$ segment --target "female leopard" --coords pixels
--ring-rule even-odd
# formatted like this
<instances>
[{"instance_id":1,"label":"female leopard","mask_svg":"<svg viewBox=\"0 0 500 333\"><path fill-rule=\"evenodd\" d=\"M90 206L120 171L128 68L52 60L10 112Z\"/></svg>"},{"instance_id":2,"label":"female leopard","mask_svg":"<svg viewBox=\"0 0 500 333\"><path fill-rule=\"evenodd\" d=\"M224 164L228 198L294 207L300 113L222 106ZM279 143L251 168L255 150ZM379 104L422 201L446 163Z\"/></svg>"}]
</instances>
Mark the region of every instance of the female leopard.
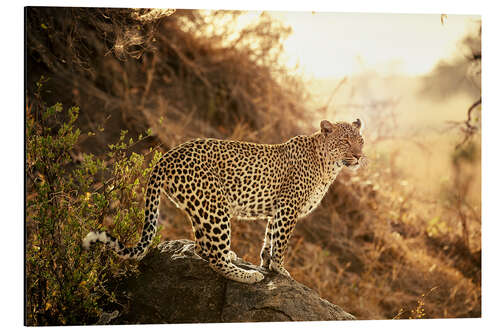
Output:
<instances>
[{"instance_id":1,"label":"female leopard","mask_svg":"<svg viewBox=\"0 0 500 333\"><path fill-rule=\"evenodd\" d=\"M230 249L231 236L230 223L231 218L268 220L261 255L261 266L289 277L283 265L284 254L297 220L307 215L317 207L330 186L344 166L355 170L362 161L363 138L360 133L361 123L358 118L354 123L339 122L333 124L325 119L320 123L321 130L311 135L294 137L282 144L262 144L212 139L196 139L180 145L165 153L155 166L149 180L146 193L145 222L140 241L136 246L128 248L106 232L91 232L83 239L83 247L88 248L92 243L101 242L114 249L121 258L143 258L156 232L161 191L182 210L186 212L193 227L197 254L208 260L210 267L228 279L246 283L253 283L263 280L263 274L255 270L246 270L238 267L230 261L236 256Z\"/></svg>"}]
</instances>

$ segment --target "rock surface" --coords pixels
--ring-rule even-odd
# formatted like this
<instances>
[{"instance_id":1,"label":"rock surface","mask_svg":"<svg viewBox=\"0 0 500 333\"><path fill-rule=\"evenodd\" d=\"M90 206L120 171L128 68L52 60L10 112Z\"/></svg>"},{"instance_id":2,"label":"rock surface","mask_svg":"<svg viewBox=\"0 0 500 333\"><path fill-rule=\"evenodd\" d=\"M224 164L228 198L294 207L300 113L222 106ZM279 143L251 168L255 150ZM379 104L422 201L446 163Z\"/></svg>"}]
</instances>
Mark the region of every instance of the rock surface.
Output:
<instances>
[{"instance_id":1,"label":"rock surface","mask_svg":"<svg viewBox=\"0 0 500 333\"><path fill-rule=\"evenodd\" d=\"M339 307L321 298L316 292L292 279L271 272L238 259L234 263L241 267L257 269L265 274L265 279L257 284L248 285L228 280L213 271L206 262L195 254L193 241L184 240L162 242L156 249L151 249L139 265L139 273L122 279L116 285L115 293L120 303L124 305L124 309L108 322L112 324L183 323L301 321L352 320L356 318Z\"/></svg>"}]
</instances>

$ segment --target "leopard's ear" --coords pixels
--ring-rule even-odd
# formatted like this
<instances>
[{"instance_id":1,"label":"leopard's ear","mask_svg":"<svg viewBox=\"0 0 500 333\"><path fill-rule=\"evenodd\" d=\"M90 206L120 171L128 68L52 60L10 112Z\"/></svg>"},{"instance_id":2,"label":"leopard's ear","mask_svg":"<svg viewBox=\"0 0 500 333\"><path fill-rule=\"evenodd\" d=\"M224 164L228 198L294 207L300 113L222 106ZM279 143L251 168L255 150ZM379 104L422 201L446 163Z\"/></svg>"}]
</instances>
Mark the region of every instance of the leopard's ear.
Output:
<instances>
[{"instance_id":1,"label":"leopard's ear","mask_svg":"<svg viewBox=\"0 0 500 333\"><path fill-rule=\"evenodd\" d=\"M352 125L359 130L363 129L362 128L362 124L363 125L359 118L357 118L356 121L353 122Z\"/></svg>"},{"instance_id":2,"label":"leopard's ear","mask_svg":"<svg viewBox=\"0 0 500 333\"><path fill-rule=\"evenodd\" d=\"M320 124L322 134L329 134L333 132L333 125L327 120L322 120Z\"/></svg>"}]
</instances>

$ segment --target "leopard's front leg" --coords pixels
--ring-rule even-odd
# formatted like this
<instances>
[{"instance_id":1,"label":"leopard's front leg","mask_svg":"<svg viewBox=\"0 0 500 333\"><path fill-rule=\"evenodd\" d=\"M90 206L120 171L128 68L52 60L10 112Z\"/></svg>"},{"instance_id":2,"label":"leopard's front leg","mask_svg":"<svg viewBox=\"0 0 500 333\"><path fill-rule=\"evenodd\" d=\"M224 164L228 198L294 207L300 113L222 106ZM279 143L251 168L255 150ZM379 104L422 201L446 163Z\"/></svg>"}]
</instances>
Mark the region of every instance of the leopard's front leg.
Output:
<instances>
[{"instance_id":1,"label":"leopard's front leg","mask_svg":"<svg viewBox=\"0 0 500 333\"><path fill-rule=\"evenodd\" d=\"M269 269L269 267L271 259L271 227L273 222L273 218L269 218L268 221L265 232L264 242L260 253L261 262L260 266L264 268Z\"/></svg>"},{"instance_id":2,"label":"leopard's front leg","mask_svg":"<svg viewBox=\"0 0 500 333\"><path fill-rule=\"evenodd\" d=\"M297 219L297 214L293 209L289 208L282 208L277 211L271 224L271 257L269 265L270 270L274 271L280 274L290 277L289 272L284 268L283 264L289 240L293 232Z\"/></svg>"}]
</instances>

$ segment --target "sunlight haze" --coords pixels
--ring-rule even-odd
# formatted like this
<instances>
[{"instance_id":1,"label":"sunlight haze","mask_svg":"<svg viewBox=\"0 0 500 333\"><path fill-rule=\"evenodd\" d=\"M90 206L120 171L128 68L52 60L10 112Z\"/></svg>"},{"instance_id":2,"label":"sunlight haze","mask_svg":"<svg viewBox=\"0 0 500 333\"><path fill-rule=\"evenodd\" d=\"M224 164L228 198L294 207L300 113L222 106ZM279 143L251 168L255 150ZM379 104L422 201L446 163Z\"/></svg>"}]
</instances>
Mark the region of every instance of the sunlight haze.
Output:
<instances>
[{"instance_id":1,"label":"sunlight haze","mask_svg":"<svg viewBox=\"0 0 500 333\"><path fill-rule=\"evenodd\" d=\"M288 59L287 64L291 67L298 63L301 71L307 76L312 76L317 78L338 77L360 73L368 68L375 69L381 74L421 75L429 72L440 59L451 57L457 50L457 43L471 27L473 21L479 16L449 15L442 25L440 14L363 14L337 13L285 12L270 12L272 16L280 19L283 23L292 27L293 32L285 42L285 52Z\"/></svg>"}]
</instances>

